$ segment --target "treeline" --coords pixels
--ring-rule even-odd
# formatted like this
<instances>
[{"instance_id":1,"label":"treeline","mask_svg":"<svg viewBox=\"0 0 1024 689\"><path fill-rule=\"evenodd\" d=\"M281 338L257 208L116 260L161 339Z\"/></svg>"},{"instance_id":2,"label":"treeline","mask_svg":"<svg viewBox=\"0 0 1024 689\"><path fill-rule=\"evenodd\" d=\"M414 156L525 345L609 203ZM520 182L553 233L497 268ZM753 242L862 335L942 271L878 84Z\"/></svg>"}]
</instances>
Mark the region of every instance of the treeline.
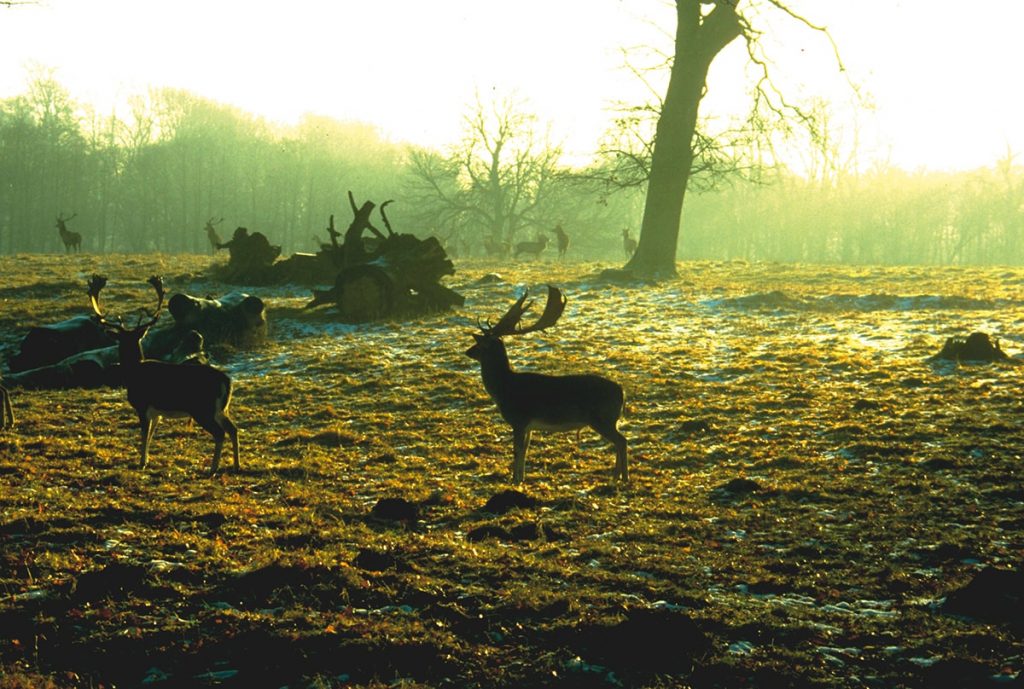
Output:
<instances>
[{"instance_id":1,"label":"treeline","mask_svg":"<svg viewBox=\"0 0 1024 689\"><path fill-rule=\"evenodd\" d=\"M352 189L358 201L396 199L388 212L395 230L441 237L453 255L482 255L488 239L499 236L507 243L533 238L559 224L573 237L569 258L622 260L622 228L630 228L637 237L642 210L642 187L616 191L599 171L544 167L542 176L498 195L490 186L513 182L497 175L485 185L454 163L464 153L423 152L383 138L373 126L309 116L294 127L278 127L236 109L179 90L162 90L132 99L128 115L102 115L76 103L50 75L34 78L24 95L0 101L0 252L63 252L55 219L75 215L68 228L81 234L86 252L209 252L205 222L224 219L217 229L226 240L238 225L264 233L287 253L315 250L332 213L341 229L351 219L346 193ZM988 169L959 174L907 173L893 169L803 177L778 169L718 180L712 191L690 192L685 205L679 258L872 263L1024 263L1024 177L1009 154ZM532 195L525 211L511 214L506 229L485 226L479 213L462 212L467 202L499 207L498 199L521 198Z\"/></svg>"},{"instance_id":2,"label":"treeline","mask_svg":"<svg viewBox=\"0 0 1024 689\"><path fill-rule=\"evenodd\" d=\"M1013 155L1008 155L990 168L953 174L920 172L913 174L892 168L859 175L848 174L812 181L779 171L764 182L723 186L711 193L689 196L685 207L680 256L688 258L741 258L753 260L860 263L867 264L1024 264L1024 170L1013 165Z\"/></svg>"},{"instance_id":3,"label":"treeline","mask_svg":"<svg viewBox=\"0 0 1024 689\"><path fill-rule=\"evenodd\" d=\"M50 76L36 78L24 95L0 102L0 250L6 253L64 251L56 225L57 217L74 215L67 228L82 235L83 252L208 252L210 248L204 228L208 220L220 221L216 230L226 240L239 225L263 233L286 253L317 250L317 243L329 241L325 230L331 213L342 231L352 217L347 195L350 189L358 202L396 200L387 210L395 230L425 236L435 234L447 243L452 254L482 253L485 228L476 226L471 214L453 214L449 203L424 192L424 181L413 176L415 152L409 146L384 139L374 126L308 116L294 127L278 127L231 107L178 90L162 90L132 99L128 116L102 116L74 102L64 88ZM535 198L528 215L506 233L508 241L528 240L560 223L573 229L575 250L592 256L620 247L621 228L636 216L636 194L608 198L598 183L581 183L561 174L557 188L547 184L543 198ZM518 199L537 191L526 186L515 191Z\"/></svg>"}]
</instances>

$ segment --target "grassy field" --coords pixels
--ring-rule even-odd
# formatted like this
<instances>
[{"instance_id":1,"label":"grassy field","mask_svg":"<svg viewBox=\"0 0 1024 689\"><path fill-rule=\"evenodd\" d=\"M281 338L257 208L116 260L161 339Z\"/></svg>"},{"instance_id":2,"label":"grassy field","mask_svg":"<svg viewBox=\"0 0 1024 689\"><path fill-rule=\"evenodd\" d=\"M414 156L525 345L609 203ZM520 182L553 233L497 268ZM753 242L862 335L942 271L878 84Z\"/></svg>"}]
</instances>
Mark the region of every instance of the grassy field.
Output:
<instances>
[{"instance_id":1,"label":"grassy field","mask_svg":"<svg viewBox=\"0 0 1024 689\"><path fill-rule=\"evenodd\" d=\"M596 280L597 264L463 262L449 284L468 298L460 311L410 321L351 326L333 322L329 312L303 312L307 288L251 288L268 303L269 339L252 349L215 349L211 358L236 381L233 415L241 430L242 470L206 478L213 441L186 421L166 420L155 437L148 467L138 469L135 419L122 390L11 390L18 424L0 435L0 687L421 687L974 687L1024 685L1024 494L1020 453L1024 446L1019 359L1024 343L1024 270L813 266L733 263L684 263L678 280L654 286L608 285ZM601 372L626 387L632 482L625 488L611 482L614 451L594 434L535 434L524 484L510 494L511 439L465 351L478 321L499 316L525 285L539 293L546 282L562 286L570 303L554 329L508 340L510 358L519 370ZM111 277L106 307L114 313L151 300L144 278L161 273L170 291L220 295L234 289L205 279L209 256L0 256L0 346L9 355L29 327L88 312L84 285L94 271ZM1010 362L970 365L929 360L947 339L977 330L998 336Z\"/></svg>"}]
</instances>

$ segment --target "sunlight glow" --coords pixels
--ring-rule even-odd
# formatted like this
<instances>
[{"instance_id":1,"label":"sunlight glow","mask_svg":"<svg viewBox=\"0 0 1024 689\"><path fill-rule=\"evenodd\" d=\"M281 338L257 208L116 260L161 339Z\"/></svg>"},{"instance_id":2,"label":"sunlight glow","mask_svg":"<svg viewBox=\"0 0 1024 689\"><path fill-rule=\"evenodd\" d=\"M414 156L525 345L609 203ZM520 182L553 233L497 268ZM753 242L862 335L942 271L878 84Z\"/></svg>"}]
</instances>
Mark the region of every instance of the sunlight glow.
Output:
<instances>
[{"instance_id":1,"label":"sunlight glow","mask_svg":"<svg viewBox=\"0 0 1024 689\"><path fill-rule=\"evenodd\" d=\"M296 123L305 112L374 124L391 138L439 148L458 139L463 114L476 93L515 93L526 100L573 156L591 154L612 117L607 108L616 101L637 102L646 96L644 87L622 68L624 47L655 44L667 51L674 18L670 3L611 0L525 0L513 6L458 0L430 3L390 0L372 3L297 1L185 0L172 5L134 0L42 0L39 4L0 9L0 99L24 93L32 64L55 68L55 77L78 99L104 113L151 87L178 87L282 123ZM794 2L790 5L831 29L853 81L863 84L877 108L870 112L850 109L851 91L836 69L826 40L796 22L778 17L771 23L778 73L799 98L821 96L837 102L837 123L851 133L856 122L861 158L911 169L968 169L988 165L1010 152L1024 151L1024 94L1008 85L1006 69L1017 64L1016 33L1024 21L1024 2L997 0L974 17L957 2L865 0L855 3ZM743 113L749 84L743 47L736 43L715 65L705 112Z\"/></svg>"}]
</instances>

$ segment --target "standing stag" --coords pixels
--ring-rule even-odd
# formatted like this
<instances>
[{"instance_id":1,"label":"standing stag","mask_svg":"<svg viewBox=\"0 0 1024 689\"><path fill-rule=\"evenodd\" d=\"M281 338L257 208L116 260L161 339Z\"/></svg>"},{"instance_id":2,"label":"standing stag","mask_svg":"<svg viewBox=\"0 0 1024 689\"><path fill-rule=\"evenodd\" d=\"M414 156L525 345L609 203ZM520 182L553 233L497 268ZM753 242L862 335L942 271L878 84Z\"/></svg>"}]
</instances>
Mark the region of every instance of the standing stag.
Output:
<instances>
[{"instance_id":1,"label":"standing stag","mask_svg":"<svg viewBox=\"0 0 1024 689\"><path fill-rule=\"evenodd\" d=\"M80 233L69 231L66 226L66 222L76 217L76 213L66 219L61 212L56 221L56 225L65 248L66 253L75 252L80 252L82 238Z\"/></svg>"},{"instance_id":2,"label":"standing stag","mask_svg":"<svg viewBox=\"0 0 1024 689\"><path fill-rule=\"evenodd\" d=\"M637 249L637 241L631 237L629 228L625 228L622 230L623 244L623 248L627 258L631 258Z\"/></svg>"},{"instance_id":3,"label":"standing stag","mask_svg":"<svg viewBox=\"0 0 1024 689\"><path fill-rule=\"evenodd\" d=\"M531 326L520 327L519 322L530 306L525 292L494 326L481 326L482 334L473 333L475 343L465 354L480 362L484 386L497 405L502 416L512 427L514 456L512 465L513 483L520 484L524 481L526 457L532 430L569 431L588 426L615 446L616 458L613 478L628 481L627 439L616 429L624 404L624 392L620 385L603 377L595 375L571 375L559 376L514 372L511 368L502 337L540 331L553 325L564 311L566 300L557 288L549 286L546 306L540 318Z\"/></svg>"},{"instance_id":4,"label":"standing stag","mask_svg":"<svg viewBox=\"0 0 1024 689\"><path fill-rule=\"evenodd\" d=\"M224 221L224 217L214 222L213 216L206 221L205 229L211 248L212 253L215 253L218 249L222 248L223 243L214 226Z\"/></svg>"},{"instance_id":5,"label":"standing stag","mask_svg":"<svg viewBox=\"0 0 1024 689\"><path fill-rule=\"evenodd\" d=\"M228 407L231 399L232 385L230 378L223 372L206 364L177 364L144 358L141 341L150 327L156 323L161 313L165 295L161 279L155 276L148 280L158 294L157 308L148 314L149 318L132 328L124 327L121 317L113 322L104 316L99 305L99 293L106 283L106 277L94 276L90 282L88 292L97 321L117 340L121 368L129 402L139 416L141 435L141 468L146 466L150 442L160 417L190 417L213 436L215 444L210 471L211 476L218 471L225 435L231 436L235 469L239 469L239 449L236 426L228 416Z\"/></svg>"}]
</instances>

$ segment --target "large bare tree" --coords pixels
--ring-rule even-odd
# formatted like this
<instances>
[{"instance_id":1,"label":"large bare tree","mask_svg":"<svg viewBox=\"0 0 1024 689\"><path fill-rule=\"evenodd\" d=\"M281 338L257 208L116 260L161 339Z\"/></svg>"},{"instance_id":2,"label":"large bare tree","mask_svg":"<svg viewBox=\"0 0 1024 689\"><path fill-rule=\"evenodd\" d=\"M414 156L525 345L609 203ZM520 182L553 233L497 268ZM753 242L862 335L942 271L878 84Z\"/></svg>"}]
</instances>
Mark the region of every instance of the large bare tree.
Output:
<instances>
[{"instance_id":1,"label":"large bare tree","mask_svg":"<svg viewBox=\"0 0 1024 689\"><path fill-rule=\"evenodd\" d=\"M684 197L694 168L695 151L701 142L697 129L700 103L707 90L707 75L712 62L729 44L741 37L746 41L748 56L762 74L755 88L754 114L766 107L780 117L793 117L813 127L813 120L783 97L774 87L768 74L768 64L758 41L760 34L748 19L756 11L764 9L777 10L810 28L827 34L824 28L813 24L778 0L750 0L740 7L739 0L675 0L677 24L668 88L662 101L650 155L645 205L638 247L624 269L635 276L650 278L666 278L676 275L676 255Z\"/></svg>"}]
</instances>

